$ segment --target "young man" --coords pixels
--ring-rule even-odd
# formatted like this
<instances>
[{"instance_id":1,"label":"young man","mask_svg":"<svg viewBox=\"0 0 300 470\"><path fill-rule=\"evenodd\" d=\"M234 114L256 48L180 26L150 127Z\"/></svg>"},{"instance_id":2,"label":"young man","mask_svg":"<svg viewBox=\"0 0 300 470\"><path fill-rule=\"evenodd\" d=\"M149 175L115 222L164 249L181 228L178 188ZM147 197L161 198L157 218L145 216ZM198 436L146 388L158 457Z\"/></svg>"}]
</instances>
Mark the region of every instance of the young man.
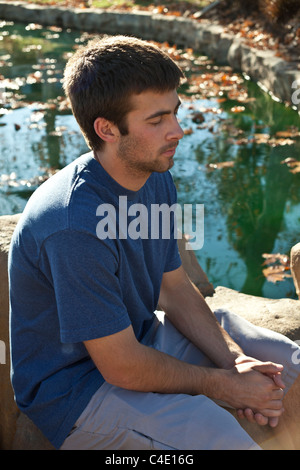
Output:
<instances>
[{"instance_id":1,"label":"young man","mask_svg":"<svg viewBox=\"0 0 300 470\"><path fill-rule=\"evenodd\" d=\"M31 418L58 449L254 449L258 447L232 416L218 402L237 409L240 416L264 425L276 426L283 411L282 398L300 372L300 368L291 361L295 345L285 337L254 327L227 311L211 312L200 293L192 284L182 268L175 235L174 220L170 217L169 236L164 236L161 221L153 216L153 208L166 204L170 207L176 203L176 192L170 173L176 148L183 135L176 116L180 103L177 92L182 73L175 63L158 48L138 39L116 36L94 41L76 52L67 65L64 80L65 91L71 102L73 112L92 151L76 160L40 187L28 203L13 237L10 255L10 266L12 382L19 408ZM155 313L158 305L165 313Z\"/></svg>"}]
</instances>

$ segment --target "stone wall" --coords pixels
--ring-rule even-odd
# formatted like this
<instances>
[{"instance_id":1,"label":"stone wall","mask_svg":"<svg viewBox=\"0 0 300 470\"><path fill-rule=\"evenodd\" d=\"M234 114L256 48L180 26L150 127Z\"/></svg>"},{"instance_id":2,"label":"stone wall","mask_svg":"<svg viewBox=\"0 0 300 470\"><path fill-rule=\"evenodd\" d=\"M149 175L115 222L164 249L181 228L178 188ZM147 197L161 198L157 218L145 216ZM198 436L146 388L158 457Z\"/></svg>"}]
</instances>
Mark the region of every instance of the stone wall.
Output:
<instances>
[{"instance_id":1,"label":"stone wall","mask_svg":"<svg viewBox=\"0 0 300 470\"><path fill-rule=\"evenodd\" d=\"M281 57L276 57L274 51L257 50L247 45L243 39L224 32L223 27L217 24L212 24L182 17L175 17L145 12L125 12L109 11L98 9L75 9L53 6L43 6L19 2L5 2L0 0L0 19L29 23L39 23L45 25L54 25L91 32L113 34L119 33L139 36L144 39L175 43L181 46L190 47L199 52L207 55L219 63L228 64L236 70L244 73L281 101L293 106L300 111L300 106L291 102L295 88L291 88L294 82L298 83L297 88L300 88L300 71L298 67L299 62L286 62Z\"/></svg>"}]
</instances>

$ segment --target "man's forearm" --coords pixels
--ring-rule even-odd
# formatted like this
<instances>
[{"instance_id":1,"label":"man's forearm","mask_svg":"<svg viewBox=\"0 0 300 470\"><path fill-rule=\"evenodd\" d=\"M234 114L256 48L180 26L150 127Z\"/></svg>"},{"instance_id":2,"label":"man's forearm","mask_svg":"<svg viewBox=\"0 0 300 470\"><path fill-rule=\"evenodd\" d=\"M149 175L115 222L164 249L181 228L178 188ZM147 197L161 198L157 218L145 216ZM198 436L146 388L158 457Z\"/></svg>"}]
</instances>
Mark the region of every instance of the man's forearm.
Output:
<instances>
[{"instance_id":1,"label":"man's forearm","mask_svg":"<svg viewBox=\"0 0 300 470\"><path fill-rule=\"evenodd\" d=\"M84 343L92 359L106 381L111 384L126 389L143 392L174 393L184 393L194 395L203 394L213 398L219 398L218 393L220 386L218 381L220 374L217 369L205 368L187 363L158 350L144 345L137 341L131 326L113 335L93 340L89 340Z\"/></svg>"},{"instance_id":2,"label":"man's forearm","mask_svg":"<svg viewBox=\"0 0 300 470\"><path fill-rule=\"evenodd\" d=\"M111 336L85 342L86 347L99 370L108 383L125 389L142 392L173 393L196 395L202 394L210 398L223 401L234 407L243 409L248 407L256 411L260 411L266 416L277 416L281 409L281 398L278 394L278 387L274 386L274 382L263 374L266 372L276 373L276 367L262 364L262 373L255 371L256 362L238 365L228 370L216 368L208 368L190 364L175 358L165 353L139 343L136 339L131 326L126 329Z\"/></svg>"},{"instance_id":3,"label":"man's forearm","mask_svg":"<svg viewBox=\"0 0 300 470\"><path fill-rule=\"evenodd\" d=\"M181 393L193 395L202 394L215 399L219 398L221 378L218 369L207 368L189 364L167 354L150 347L139 344L138 348L133 357L125 362L129 365L123 367L123 374L118 375L119 381L113 381L115 385L131 390L146 392L169 393Z\"/></svg>"},{"instance_id":4,"label":"man's forearm","mask_svg":"<svg viewBox=\"0 0 300 470\"><path fill-rule=\"evenodd\" d=\"M180 332L192 342L219 367L227 369L233 367L236 359L244 354L242 350L219 324L215 316L211 311L198 289L194 286L181 268L173 273L168 273L169 279L164 278L159 303L160 307L164 310L168 318Z\"/></svg>"}]
</instances>

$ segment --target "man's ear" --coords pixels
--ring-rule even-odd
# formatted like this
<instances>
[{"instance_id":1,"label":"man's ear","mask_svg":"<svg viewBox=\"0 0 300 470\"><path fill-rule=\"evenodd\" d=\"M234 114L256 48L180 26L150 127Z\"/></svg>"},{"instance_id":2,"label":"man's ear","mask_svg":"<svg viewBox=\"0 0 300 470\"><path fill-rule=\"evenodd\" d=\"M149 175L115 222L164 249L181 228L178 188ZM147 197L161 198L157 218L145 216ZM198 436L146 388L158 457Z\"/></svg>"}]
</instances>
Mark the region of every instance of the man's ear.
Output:
<instances>
[{"instance_id":1,"label":"man's ear","mask_svg":"<svg viewBox=\"0 0 300 470\"><path fill-rule=\"evenodd\" d=\"M102 117L98 117L94 122L94 129L96 133L103 141L112 143L116 141L120 135L118 127L113 123L109 121Z\"/></svg>"}]
</instances>

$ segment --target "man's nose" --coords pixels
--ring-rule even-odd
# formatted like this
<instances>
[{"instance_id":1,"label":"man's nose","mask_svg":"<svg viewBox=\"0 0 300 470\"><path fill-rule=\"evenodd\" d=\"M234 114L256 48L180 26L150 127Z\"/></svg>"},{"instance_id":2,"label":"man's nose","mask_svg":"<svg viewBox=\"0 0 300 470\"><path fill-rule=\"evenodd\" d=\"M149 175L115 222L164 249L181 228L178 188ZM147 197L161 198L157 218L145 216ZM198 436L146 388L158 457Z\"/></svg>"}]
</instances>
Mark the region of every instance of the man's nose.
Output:
<instances>
[{"instance_id":1,"label":"man's nose","mask_svg":"<svg viewBox=\"0 0 300 470\"><path fill-rule=\"evenodd\" d=\"M172 127L169 132L168 137L169 140L181 140L184 135L184 133L175 115L172 123Z\"/></svg>"}]
</instances>

